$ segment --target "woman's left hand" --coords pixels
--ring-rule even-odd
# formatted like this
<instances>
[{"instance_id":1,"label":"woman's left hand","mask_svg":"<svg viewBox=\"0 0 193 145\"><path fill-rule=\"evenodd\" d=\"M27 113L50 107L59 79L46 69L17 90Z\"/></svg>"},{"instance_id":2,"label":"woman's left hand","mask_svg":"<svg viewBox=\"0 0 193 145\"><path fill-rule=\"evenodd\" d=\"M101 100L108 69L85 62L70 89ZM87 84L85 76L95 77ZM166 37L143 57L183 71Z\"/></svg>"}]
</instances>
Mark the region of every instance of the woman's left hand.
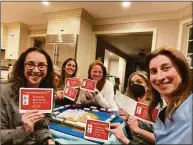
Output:
<instances>
[{"instance_id":1,"label":"woman's left hand","mask_svg":"<svg viewBox=\"0 0 193 145\"><path fill-rule=\"evenodd\" d=\"M49 139L43 143L45 144L43 145L55 145L55 143L53 139Z\"/></svg>"},{"instance_id":2,"label":"woman's left hand","mask_svg":"<svg viewBox=\"0 0 193 145\"><path fill-rule=\"evenodd\" d=\"M50 139L47 141L48 145L55 145L55 142L51 139Z\"/></svg>"},{"instance_id":3,"label":"woman's left hand","mask_svg":"<svg viewBox=\"0 0 193 145\"><path fill-rule=\"evenodd\" d=\"M129 116L128 121L127 119L127 123L132 130L136 133L138 133L140 129L139 126L139 124L137 118L133 116Z\"/></svg>"}]
</instances>

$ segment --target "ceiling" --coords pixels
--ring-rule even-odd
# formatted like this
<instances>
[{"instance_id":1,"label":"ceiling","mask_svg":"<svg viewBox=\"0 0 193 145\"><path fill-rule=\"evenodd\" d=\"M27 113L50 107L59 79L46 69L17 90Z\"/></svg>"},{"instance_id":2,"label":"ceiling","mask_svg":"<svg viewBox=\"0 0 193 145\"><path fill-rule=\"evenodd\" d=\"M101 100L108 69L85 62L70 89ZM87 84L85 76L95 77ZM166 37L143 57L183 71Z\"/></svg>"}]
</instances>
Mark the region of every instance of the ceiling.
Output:
<instances>
[{"instance_id":1,"label":"ceiling","mask_svg":"<svg viewBox=\"0 0 193 145\"><path fill-rule=\"evenodd\" d=\"M191 4L191 2L136 2L131 2L131 6L127 8L123 8L121 4L121 2L52 2L47 6L41 4L43 3L39 2L15 2L11 1L13 2L1 2L1 21L6 23L15 22L22 22L29 25L40 24L47 24L47 15L44 13L51 12L65 10L80 8L84 8L86 10L96 19L114 17L127 16L132 15L143 14L159 12L171 11L175 11L183 8L186 6Z\"/></svg>"}]
</instances>

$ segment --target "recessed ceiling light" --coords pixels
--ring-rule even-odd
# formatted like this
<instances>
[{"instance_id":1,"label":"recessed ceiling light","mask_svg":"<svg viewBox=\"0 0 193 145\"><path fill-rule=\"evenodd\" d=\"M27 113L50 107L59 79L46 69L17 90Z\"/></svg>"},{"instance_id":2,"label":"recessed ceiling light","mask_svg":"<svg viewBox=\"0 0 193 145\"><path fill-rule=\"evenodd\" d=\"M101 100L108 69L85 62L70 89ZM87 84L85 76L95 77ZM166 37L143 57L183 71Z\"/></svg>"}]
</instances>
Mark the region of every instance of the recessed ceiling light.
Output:
<instances>
[{"instance_id":1,"label":"recessed ceiling light","mask_svg":"<svg viewBox=\"0 0 193 145\"><path fill-rule=\"evenodd\" d=\"M110 53L111 57L113 54L114 53Z\"/></svg>"},{"instance_id":2,"label":"recessed ceiling light","mask_svg":"<svg viewBox=\"0 0 193 145\"><path fill-rule=\"evenodd\" d=\"M132 3L129 2L122 2L122 6L125 7L131 6L129 5Z\"/></svg>"},{"instance_id":3,"label":"recessed ceiling light","mask_svg":"<svg viewBox=\"0 0 193 145\"><path fill-rule=\"evenodd\" d=\"M49 5L49 2L47 1L42 1L42 4L45 5Z\"/></svg>"}]
</instances>

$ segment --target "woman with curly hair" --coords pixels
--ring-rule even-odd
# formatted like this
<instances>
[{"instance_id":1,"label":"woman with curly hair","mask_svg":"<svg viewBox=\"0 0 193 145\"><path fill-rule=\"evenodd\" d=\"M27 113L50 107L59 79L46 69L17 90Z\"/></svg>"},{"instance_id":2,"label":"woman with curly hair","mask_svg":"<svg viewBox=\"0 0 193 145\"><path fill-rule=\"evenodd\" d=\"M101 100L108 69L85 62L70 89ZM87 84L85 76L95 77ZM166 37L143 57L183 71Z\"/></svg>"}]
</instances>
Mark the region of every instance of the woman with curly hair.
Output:
<instances>
[{"instance_id":1,"label":"woman with curly hair","mask_svg":"<svg viewBox=\"0 0 193 145\"><path fill-rule=\"evenodd\" d=\"M12 76L7 83L1 85L1 141L2 145L21 144L53 144L54 142L50 131L48 125L48 121L45 114L41 113L37 110L30 111L26 113L22 114L19 113L19 88L53 88L53 67L52 62L50 56L42 49L33 47L28 49L20 55L19 59L16 62L13 67Z\"/></svg>"}]
</instances>

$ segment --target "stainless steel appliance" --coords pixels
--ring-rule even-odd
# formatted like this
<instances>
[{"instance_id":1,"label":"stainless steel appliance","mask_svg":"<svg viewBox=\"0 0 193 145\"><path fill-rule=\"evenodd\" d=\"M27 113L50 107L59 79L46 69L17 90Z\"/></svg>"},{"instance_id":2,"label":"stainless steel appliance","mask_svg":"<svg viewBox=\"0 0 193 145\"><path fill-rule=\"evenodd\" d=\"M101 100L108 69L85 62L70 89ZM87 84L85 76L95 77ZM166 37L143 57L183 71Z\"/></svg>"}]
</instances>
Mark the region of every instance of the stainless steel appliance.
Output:
<instances>
[{"instance_id":1,"label":"stainless steel appliance","mask_svg":"<svg viewBox=\"0 0 193 145\"><path fill-rule=\"evenodd\" d=\"M47 35L46 39L46 43L44 48L48 53L51 57L54 65L61 67L62 64L66 59L71 57L72 58L76 59L76 49L77 39L78 35L76 34L63 34L59 35Z\"/></svg>"}]
</instances>

